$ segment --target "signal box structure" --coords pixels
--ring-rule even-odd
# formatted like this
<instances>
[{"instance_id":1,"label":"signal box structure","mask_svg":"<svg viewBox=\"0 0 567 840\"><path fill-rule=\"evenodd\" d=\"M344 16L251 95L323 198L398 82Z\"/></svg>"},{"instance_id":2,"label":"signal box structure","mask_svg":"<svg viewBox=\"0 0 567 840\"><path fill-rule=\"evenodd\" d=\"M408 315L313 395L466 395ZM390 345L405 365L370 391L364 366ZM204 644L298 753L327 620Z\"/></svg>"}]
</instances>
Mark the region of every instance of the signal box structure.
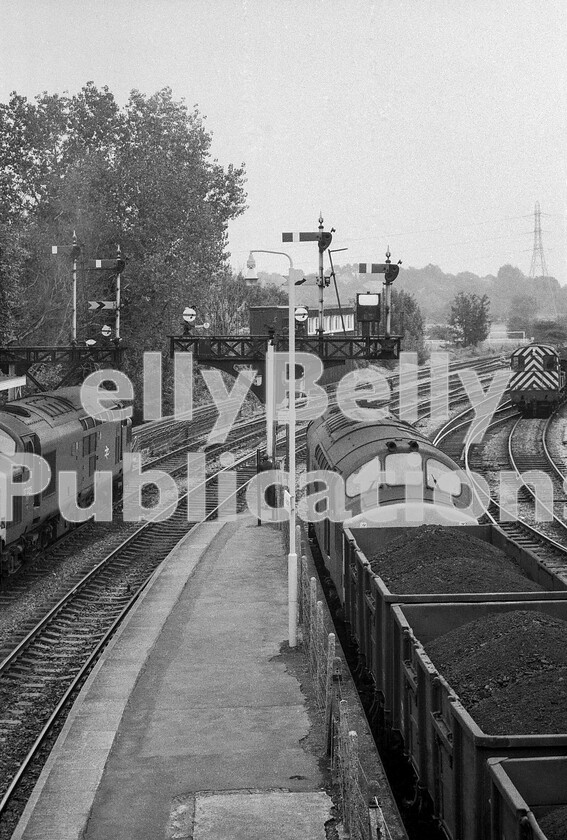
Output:
<instances>
[{"instance_id":1,"label":"signal box structure","mask_svg":"<svg viewBox=\"0 0 567 840\"><path fill-rule=\"evenodd\" d=\"M249 313L250 335L263 335L272 331L285 336L288 332L288 306L264 305L262 306L250 306ZM353 307L326 306L325 310L324 323L324 332L328 335L352 335L356 333ZM307 320L301 324L296 320L296 330L303 324L305 333L316 336L319 317L319 310L311 306L307 308Z\"/></svg>"},{"instance_id":2,"label":"signal box structure","mask_svg":"<svg viewBox=\"0 0 567 840\"><path fill-rule=\"evenodd\" d=\"M262 335L269 334L273 331L279 334L283 334L288 332L288 305L264 305L262 306L251 306L249 309L249 315L250 335Z\"/></svg>"}]
</instances>

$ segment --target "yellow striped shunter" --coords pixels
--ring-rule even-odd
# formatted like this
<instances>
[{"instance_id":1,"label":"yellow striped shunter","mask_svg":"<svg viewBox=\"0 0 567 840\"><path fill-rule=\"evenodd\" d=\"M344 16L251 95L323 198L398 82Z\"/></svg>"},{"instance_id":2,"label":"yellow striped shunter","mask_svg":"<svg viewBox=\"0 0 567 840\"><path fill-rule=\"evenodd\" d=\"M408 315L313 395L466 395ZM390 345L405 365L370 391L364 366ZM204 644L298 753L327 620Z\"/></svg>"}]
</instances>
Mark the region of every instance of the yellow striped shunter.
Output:
<instances>
[{"instance_id":1,"label":"yellow striped shunter","mask_svg":"<svg viewBox=\"0 0 567 840\"><path fill-rule=\"evenodd\" d=\"M509 382L510 400L526 416L543 416L550 413L556 405L564 399L565 393L567 360L560 359L557 349L550 345L538 344L531 344L519 348L511 354L510 364L512 373Z\"/></svg>"}]
</instances>

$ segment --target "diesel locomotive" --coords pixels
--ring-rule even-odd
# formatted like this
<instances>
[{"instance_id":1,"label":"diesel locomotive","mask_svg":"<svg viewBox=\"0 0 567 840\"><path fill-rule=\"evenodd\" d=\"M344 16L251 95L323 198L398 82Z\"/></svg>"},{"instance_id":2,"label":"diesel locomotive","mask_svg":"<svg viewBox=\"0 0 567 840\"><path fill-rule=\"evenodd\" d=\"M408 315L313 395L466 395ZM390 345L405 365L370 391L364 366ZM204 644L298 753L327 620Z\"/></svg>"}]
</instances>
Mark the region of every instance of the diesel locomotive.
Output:
<instances>
[{"instance_id":1,"label":"diesel locomotive","mask_svg":"<svg viewBox=\"0 0 567 840\"><path fill-rule=\"evenodd\" d=\"M567 360L561 359L557 351L553 346L541 344L532 344L518 348L512 354L510 360L511 374L509 382L510 401L526 416L541 416L550 413L565 397Z\"/></svg>"},{"instance_id":2,"label":"diesel locomotive","mask_svg":"<svg viewBox=\"0 0 567 840\"><path fill-rule=\"evenodd\" d=\"M308 470L330 470L342 476L345 488L345 508L348 514L343 526L362 528L383 525L412 527L421 524L478 524L469 512L472 499L469 486L463 482L456 463L432 444L430 440L409 424L391 417L371 422L348 419L335 404L310 424L307 432ZM331 565L330 571L337 588L342 587L342 549L340 545L340 530L331 528L329 520L313 524L318 540Z\"/></svg>"},{"instance_id":3,"label":"diesel locomotive","mask_svg":"<svg viewBox=\"0 0 567 840\"><path fill-rule=\"evenodd\" d=\"M494 525L481 525L469 514L470 490L457 465L410 425L388 417L374 422L355 422L332 407L323 417L310 423L307 436L309 470L333 470L344 478L346 519L342 522L325 519L312 525L334 591L329 592L357 653L359 673L363 674L366 696L371 685L374 699L369 712L379 741L410 777L403 798L423 820L428 816L448 840L553 840L566 834L543 834L537 821L559 807L567 807L567 732L540 733L535 724L529 735L513 729L502 734L484 731L462 704L452 686L429 658L424 646L473 620L483 621L518 610L567 620L567 588L528 550L510 540ZM434 588L441 531L444 540L481 545L479 562L497 548L519 568L514 585L504 578L503 566L495 566L496 583L485 584L481 571L476 590L454 575L455 588ZM397 550L419 569L425 588L391 586L374 570L378 554L391 559ZM557 775L545 791L540 780L550 778L548 769ZM455 569L462 547L447 560ZM420 539L419 557L411 546ZM466 558L463 578L471 571Z\"/></svg>"},{"instance_id":4,"label":"diesel locomotive","mask_svg":"<svg viewBox=\"0 0 567 840\"><path fill-rule=\"evenodd\" d=\"M0 575L12 574L25 560L73 527L59 514L57 473L63 470L76 472L77 478L77 501L80 506L88 506L93 499L94 475L97 470L112 471L114 493L121 491L123 453L129 449L131 441L131 420L103 421L91 417L83 407L80 397L80 387L70 387L36 394L0 405L0 453L11 457L20 451L42 456L51 468L51 480L42 493L14 498L12 519L0 521ZM108 392L106 404L110 410L122 407L121 402L112 399L112 392ZM13 478L22 480L23 470Z\"/></svg>"}]
</instances>

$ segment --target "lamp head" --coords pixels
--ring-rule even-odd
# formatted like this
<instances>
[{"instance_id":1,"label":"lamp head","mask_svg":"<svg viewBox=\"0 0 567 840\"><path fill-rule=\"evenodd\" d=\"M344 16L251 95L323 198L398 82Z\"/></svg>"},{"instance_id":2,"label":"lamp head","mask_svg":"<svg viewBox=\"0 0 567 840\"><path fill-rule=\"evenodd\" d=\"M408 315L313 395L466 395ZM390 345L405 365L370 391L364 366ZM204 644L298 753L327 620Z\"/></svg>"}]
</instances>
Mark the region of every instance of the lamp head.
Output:
<instances>
[{"instance_id":1,"label":"lamp head","mask_svg":"<svg viewBox=\"0 0 567 840\"><path fill-rule=\"evenodd\" d=\"M253 285L257 283L258 279L258 274L254 257L251 252L247 261L247 270L245 276L245 280L248 285Z\"/></svg>"}]
</instances>

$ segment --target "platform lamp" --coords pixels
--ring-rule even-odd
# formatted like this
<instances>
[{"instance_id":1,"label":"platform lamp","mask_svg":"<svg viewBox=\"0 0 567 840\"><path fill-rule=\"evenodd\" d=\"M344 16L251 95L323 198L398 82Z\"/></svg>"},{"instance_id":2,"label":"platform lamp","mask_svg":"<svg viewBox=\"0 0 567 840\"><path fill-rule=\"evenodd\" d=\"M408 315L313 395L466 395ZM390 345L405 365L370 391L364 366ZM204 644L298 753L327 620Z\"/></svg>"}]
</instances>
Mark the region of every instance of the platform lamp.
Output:
<instances>
[{"instance_id":1,"label":"platform lamp","mask_svg":"<svg viewBox=\"0 0 567 840\"><path fill-rule=\"evenodd\" d=\"M289 541L288 566L288 619L289 647L297 646L297 560L295 528L296 524L296 448L295 363L295 285L303 280L303 273L293 268L292 258L285 252L260 249L251 250L247 264L246 283L252 283L257 280L256 267L253 255L257 253L285 256L289 263L288 288L289 293L288 316L289 351L288 356L289 378L289 403L288 416L289 438ZM273 376L267 376L267 389L271 378L273 384ZM267 398L267 413L272 410ZM266 360L266 372L268 369L268 360Z\"/></svg>"}]
</instances>

